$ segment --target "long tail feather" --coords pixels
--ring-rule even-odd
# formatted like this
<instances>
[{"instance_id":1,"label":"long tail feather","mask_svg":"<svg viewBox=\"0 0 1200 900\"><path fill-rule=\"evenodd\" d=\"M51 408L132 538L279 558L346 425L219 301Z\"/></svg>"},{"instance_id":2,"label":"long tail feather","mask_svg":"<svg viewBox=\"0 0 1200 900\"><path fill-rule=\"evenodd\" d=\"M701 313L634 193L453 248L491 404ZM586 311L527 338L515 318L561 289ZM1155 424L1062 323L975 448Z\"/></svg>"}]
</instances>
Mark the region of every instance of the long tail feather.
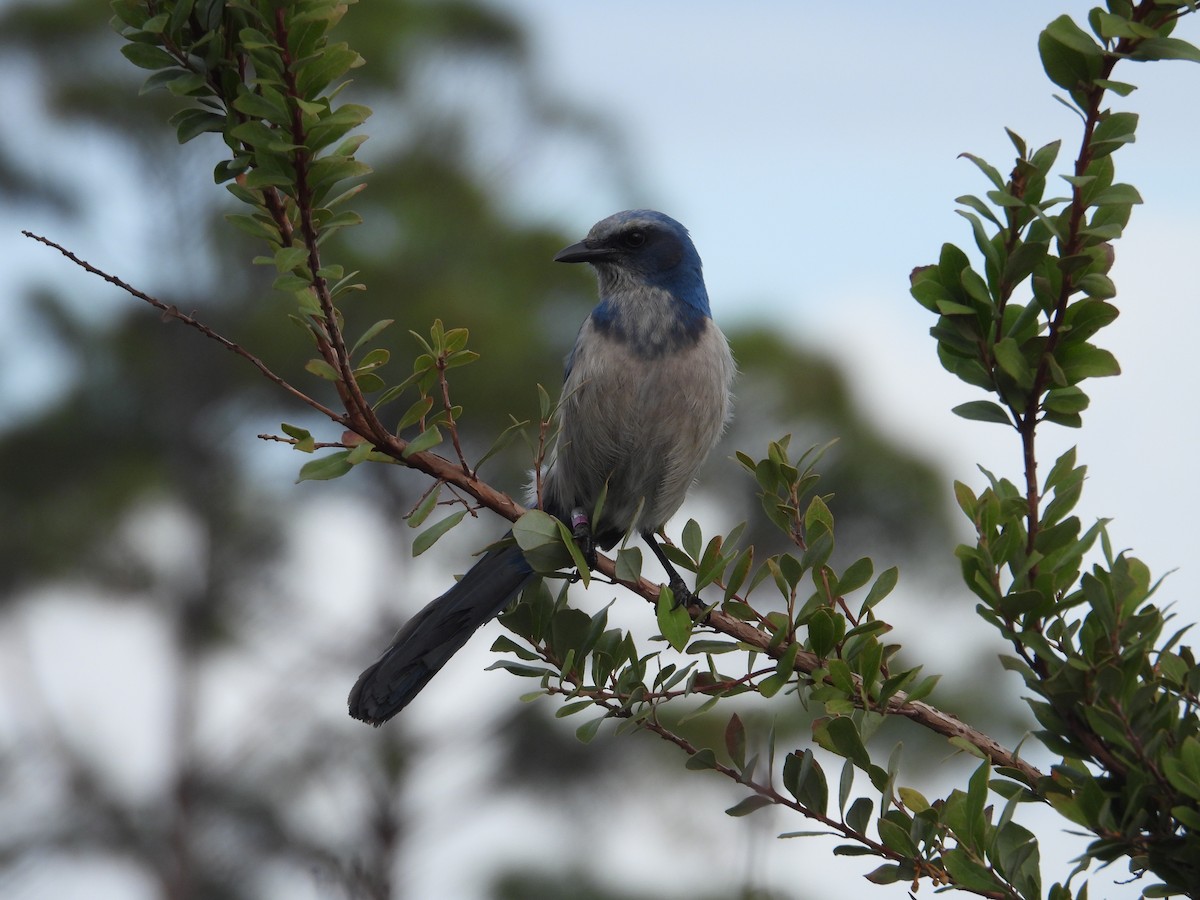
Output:
<instances>
[{"instance_id":1,"label":"long tail feather","mask_svg":"<svg viewBox=\"0 0 1200 900\"><path fill-rule=\"evenodd\" d=\"M350 716L377 726L394 716L413 699L480 626L499 615L533 575L518 546L510 543L489 551L450 589L419 612L402 627L390 645L376 662L362 673L348 698Z\"/></svg>"}]
</instances>

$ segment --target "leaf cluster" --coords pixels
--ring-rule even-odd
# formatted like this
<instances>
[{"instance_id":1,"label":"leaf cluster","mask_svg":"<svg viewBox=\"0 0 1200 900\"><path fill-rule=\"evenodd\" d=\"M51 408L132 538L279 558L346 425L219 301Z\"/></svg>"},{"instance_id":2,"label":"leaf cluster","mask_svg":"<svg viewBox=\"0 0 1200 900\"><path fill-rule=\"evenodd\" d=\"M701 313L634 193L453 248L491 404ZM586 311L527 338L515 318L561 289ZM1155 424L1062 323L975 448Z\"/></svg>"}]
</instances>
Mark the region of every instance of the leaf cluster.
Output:
<instances>
[{"instance_id":1,"label":"leaf cluster","mask_svg":"<svg viewBox=\"0 0 1200 900\"><path fill-rule=\"evenodd\" d=\"M1190 3L1113 1L1089 14L1090 34L1064 15L1043 30L1038 45L1044 68L1082 122L1081 143L1061 196L1046 197L1061 145L1056 141L1035 150L1010 129L1017 160L1007 179L983 159L967 155L991 183L986 195L958 197L982 262L976 267L961 248L946 243L936 264L913 272L911 295L939 318L931 330L943 367L991 397L966 403L953 411L967 418L1010 425L1019 433L1025 472L1023 486L983 470L987 483L981 492L956 482L955 498L975 529L976 543L957 548L965 584L980 601L978 611L1015 649L1003 664L1023 677L1039 727L1037 738L1062 759L1049 776L1023 788L1096 836L1079 865L1126 858L1133 873L1153 872L1163 883L1147 887L1144 895L1200 894L1200 842L1196 784L1199 676L1191 649L1180 644L1185 628L1162 640L1168 616L1149 600L1157 587L1143 563L1126 553L1113 553L1104 519L1086 528L1075 513L1087 473L1074 448L1059 456L1043 480L1037 474L1037 434L1042 422L1078 428L1090 400L1082 387L1087 379L1119 374L1117 360L1094 340L1118 315L1110 272L1114 248L1141 197L1133 186L1115 180L1114 153L1134 140L1137 115L1104 107L1106 94L1128 95L1135 87L1110 77L1118 61L1200 58L1200 50L1172 35L1180 16L1194 10ZM1103 558L1085 572L1085 560L1099 542ZM1065 887L1055 886L1050 896L1070 897Z\"/></svg>"},{"instance_id":2,"label":"leaf cluster","mask_svg":"<svg viewBox=\"0 0 1200 900\"><path fill-rule=\"evenodd\" d=\"M898 704L914 704L934 690L938 676L920 677L920 667L892 672L888 665L897 647L881 642L890 629L874 612L897 583L895 568L875 576L870 559L861 559L839 572L829 565L835 525L829 502L815 493L820 447L791 458L788 438L771 443L764 458L737 457L759 486L765 514L797 549L757 561L752 547L737 547L742 528L706 540L694 519L684 526L681 545L666 548L673 563L695 574L697 590L715 585L722 598L705 609L685 608L660 586L655 607L661 640L669 649L643 651L629 632L607 626L607 607L590 616L568 605L566 583L554 594L540 579L501 621L522 641L501 637L492 649L512 656L493 665L540 683L525 699L555 694L564 700L556 716L601 711L576 729L581 740L591 740L606 721L616 720L618 732L649 729L685 750L689 769L713 769L749 789L750 794L727 812L738 817L768 806L785 806L816 820L828 832L850 840L835 851L844 855L874 855L888 861L868 877L881 883L922 878L1003 892L1009 884L1038 885L1036 847L1027 831L1011 821L1011 807L995 823L984 806L991 769L985 764L972 789L930 803L916 790L899 786L900 746L896 744L885 767L875 763L866 747ZM835 783L812 748L782 749L774 728L747 726L736 711L728 717L719 745L696 744L684 736L688 723L711 718L718 703L752 695L798 702L800 708L818 711L811 732L817 747L844 760ZM549 578L562 568L578 566L584 580L592 580L565 525L539 511L530 511L517 522L513 535L531 563ZM616 579L634 585L641 578L641 553L625 546L616 552ZM715 615L754 629L758 640L734 640ZM855 773L865 774L879 800L854 795ZM1033 794L1014 790L1013 807ZM671 658L671 650L694 658L686 663ZM688 711L667 714L681 703Z\"/></svg>"}]
</instances>

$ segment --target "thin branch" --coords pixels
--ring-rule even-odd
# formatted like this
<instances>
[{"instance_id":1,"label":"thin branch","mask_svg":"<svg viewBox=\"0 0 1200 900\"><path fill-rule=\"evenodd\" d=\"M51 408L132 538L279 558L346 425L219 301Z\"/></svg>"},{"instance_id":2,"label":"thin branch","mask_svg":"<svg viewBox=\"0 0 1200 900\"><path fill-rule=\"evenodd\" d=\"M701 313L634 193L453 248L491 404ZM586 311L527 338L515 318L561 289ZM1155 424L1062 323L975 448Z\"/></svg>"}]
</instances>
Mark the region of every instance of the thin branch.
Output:
<instances>
[{"instance_id":1,"label":"thin branch","mask_svg":"<svg viewBox=\"0 0 1200 900\"><path fill-rule=\"evenodd\" d=\"M445 355L441 354L436 361L437 370L442 402L446 417L449 432L456 455L465 474L471 475L472 471L466 460L460 442L457 425L453 415L453 406L450 399L448 379L446 377L446 360Z\"/></svg>"},{"instance_id":2,"label":"thin branch","mask_svg":"<svg viewBox=\"0 0 1200 900\"><path fill-rule=\"evenodd\" d=\"M834 835L857 842L879 857L901 863L911 863L915 869L917 878L928 877L937 885L957 884L947 871L930 860L907 856L873 839L844 823L811 809L798 801L775 790L773 786L746 779L735 769L713 759L710 763L712 769L741 785L774 804L789 808L829 828ZM650 717L639 721L639 725L678 747L690 757L697 756L699 749L683 737L668 729ZM1008 895L996 891L964 888L972 893L995 900L1003 900ZM614 715L621 715L622 711L614 710Z\"/></svg>"},{"instance_id":3,"label":"thin branch","mask_svg":"<svg viewBox=\"0 0 1200 900\"><path fill-rule=\"evenodd\" d=\"M256 437L261 440L271 442L277 442L295 446L300 443L298 439L285 436L266 433L260 433ZM321 449L352 449L352 445L342 442L315 442L311 445L314 450Z\"/></svg>"},{"instance_id":4,"label":"thin branch","mask_svg":"<svg viewBox=\"0 0 1200 900\"><path fill-rule=\"evenodd\" d=\"M908 701L905 692L897 692L881 707L869 707L880 713L904 717L925 728L948 738L962 739L978 750L995 765L1015 770L1029 787L1035 787L1046 775L986 734L968 725L956 717L921 701ZM718 610L712 610L704 620L704 624L728 636L755 647L758 651L777 659L790 650L788 645L772 645L770 634ZM598 554L594 570L640 595L652 604L656 604L659 588L643 578L636 583L617 579L614 560ZM794 670L809 675L826 667L825 661L811 652L801 649L797 654ZM861 678L855 674L855 703L861 706L863 692ZM691 607L694 616L704 613L701 607Z\"/></svg>"},{"instance_id":5,"label":"thin branch","mask_svg":"<svg viewBox=\"0 0 1200 900\"><path fill-rule=\"evenodd\" d=\"M79 267L158 309L168 318L173 318L194 329L252 364L262 375L292 396L339 424L350 427L345 417L322 404L293 386L271 370L263 361L236 343L226 338L195 318L182 312L177 308L139 290L120 279L99 269L50 239L23 229L22 234L28 238L54 249Z\"/></svg>"}]
</instances>

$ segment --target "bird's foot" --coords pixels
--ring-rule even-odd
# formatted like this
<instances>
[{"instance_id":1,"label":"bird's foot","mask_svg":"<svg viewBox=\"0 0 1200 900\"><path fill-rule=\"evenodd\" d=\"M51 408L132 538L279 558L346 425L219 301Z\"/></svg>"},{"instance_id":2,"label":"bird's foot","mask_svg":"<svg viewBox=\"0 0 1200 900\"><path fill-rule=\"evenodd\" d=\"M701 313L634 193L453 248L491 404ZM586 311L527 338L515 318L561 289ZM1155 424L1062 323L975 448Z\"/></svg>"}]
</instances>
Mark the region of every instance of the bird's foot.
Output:
<instances>
[{"instance_id":1,"label":"bird's foot","mask_svg":"<svg viewBox=\"0 0 1200 900\"><path fill-rule=\"evenodd\" d=\"M571 519L572 535L580 549L585 561L589 568L595 568L597 555L596 548L588 516L582 509L578 507L572 510Z\"/></svg>"},{"instance_id":2,"label":"bird's foot","mask_svg":"<svg viewBox=\"0 0 1200 900\"><path fill-rule=\"evenodd\" d=\"M672 578L668 585L672 593L675 607L683 606L685 607L702 606L700 599L680 578Z\"/></svg>"}]
</instances>

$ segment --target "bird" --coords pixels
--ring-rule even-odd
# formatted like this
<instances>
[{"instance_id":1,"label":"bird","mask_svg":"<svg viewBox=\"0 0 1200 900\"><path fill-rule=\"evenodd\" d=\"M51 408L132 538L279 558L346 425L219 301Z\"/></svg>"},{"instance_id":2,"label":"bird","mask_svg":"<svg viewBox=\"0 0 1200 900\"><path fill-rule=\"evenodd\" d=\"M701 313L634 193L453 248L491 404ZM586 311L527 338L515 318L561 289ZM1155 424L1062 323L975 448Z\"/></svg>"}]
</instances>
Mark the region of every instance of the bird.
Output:
<instances>
[{"instance_id":1,"label":"bird","mask_svg":"<svg viewBox=\"0 0 1200 900\"><path fill-rule=\"evenodd\" d=\"M627 534L639 533L666 569L676 602L695 599L665 555L655 536L676 512L730 419L735 365L726 337L713 321L699 255L685 226L655 209L622 210L596 223L582 240L559 251L553 261L590 264L597 276L599 300L582 325L565 363L563 388L558 408L558 432L542 478L540 508L567 524L584 552L594 560L595 548L610 549ZM503 539L492 546L456 584L407 621L378 660L362 673L347 699L351 716L378 727L407 706L478 628L504 611L534 574L515 541ZM603 493L598 520L590 520Z\"/></svg>"}]
</instances>

